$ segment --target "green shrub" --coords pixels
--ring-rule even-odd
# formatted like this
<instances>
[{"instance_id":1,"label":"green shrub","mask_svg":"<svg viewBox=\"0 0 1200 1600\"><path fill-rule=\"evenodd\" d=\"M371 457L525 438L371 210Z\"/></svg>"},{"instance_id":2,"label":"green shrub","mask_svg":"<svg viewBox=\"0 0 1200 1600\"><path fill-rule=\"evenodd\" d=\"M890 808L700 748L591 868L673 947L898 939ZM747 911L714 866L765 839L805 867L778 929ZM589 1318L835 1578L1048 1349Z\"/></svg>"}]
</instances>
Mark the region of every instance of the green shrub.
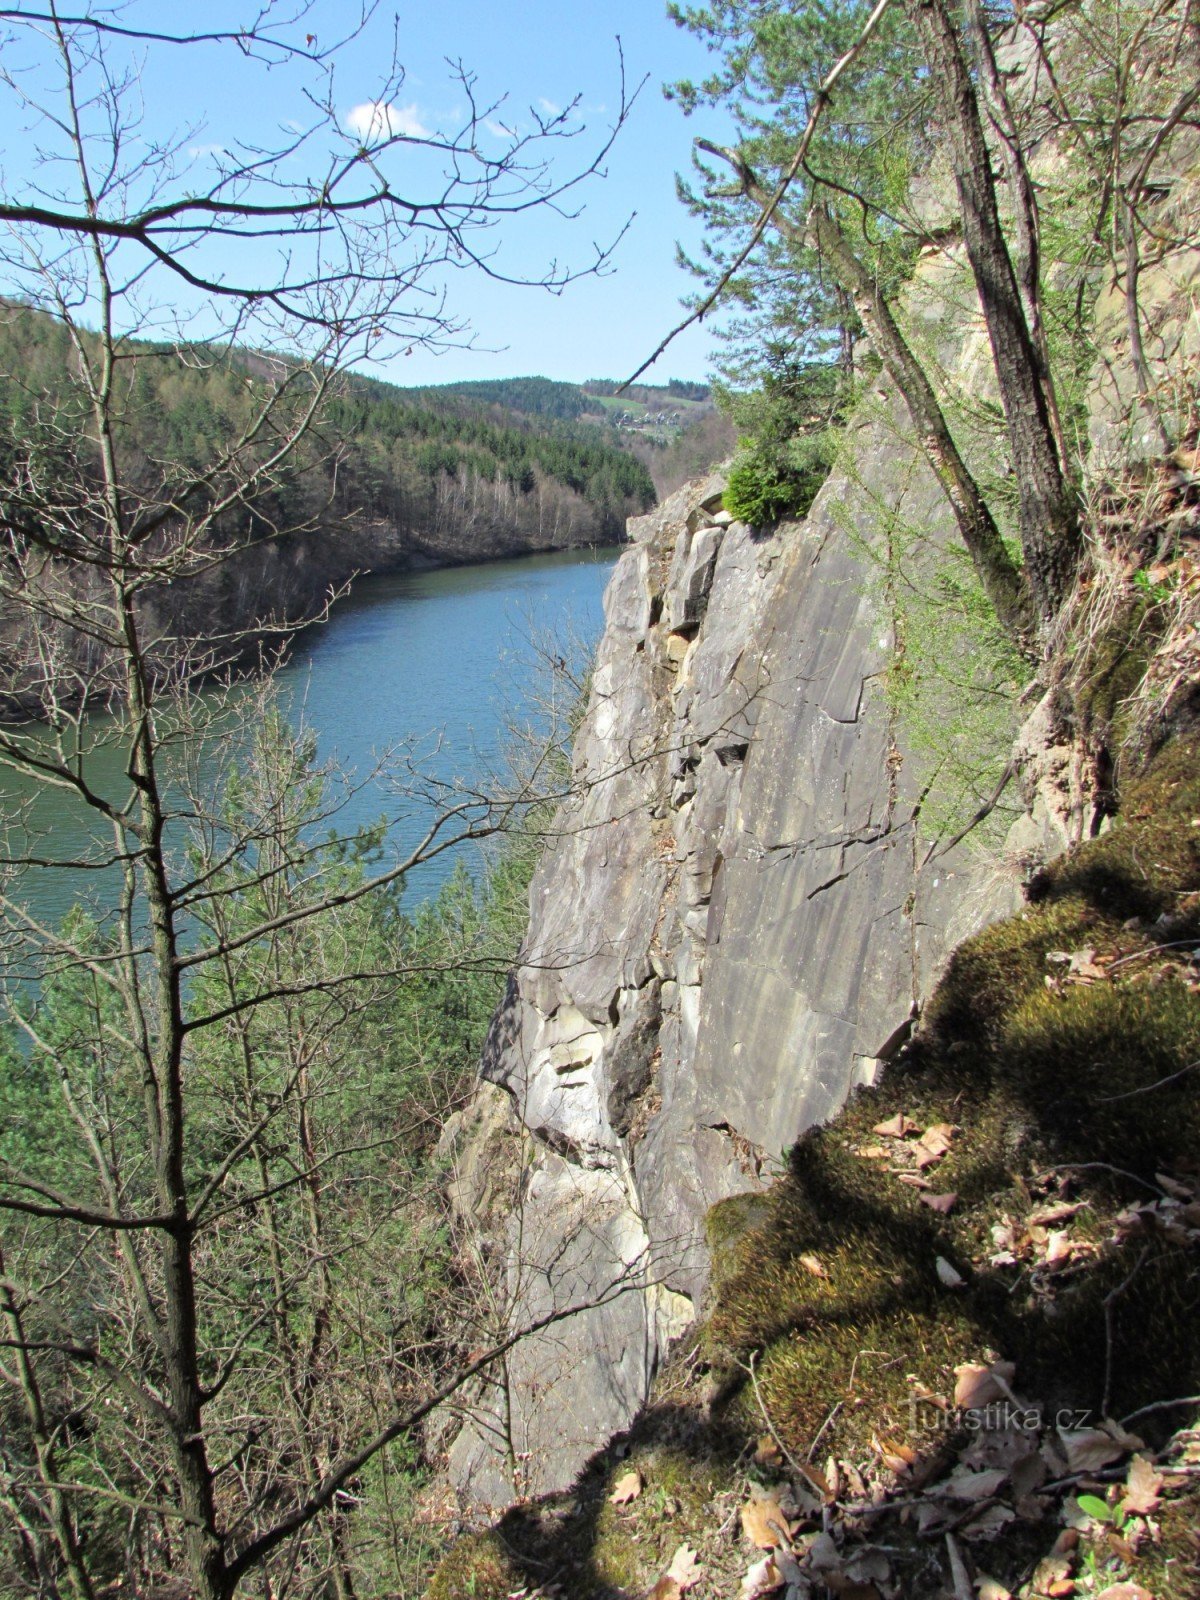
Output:
<instances>
[{"instance_id":1,"label":"green shrub","mask_svg":"<svg viewBox=\"0 0 1200 1600\"><path fill-rule=\"evenodd\" d=\"M731 468L724 496L724 507L739 520L758 528L789 517L798 518L806 515L828 475L835 453L835 436L830 428L798 436L784 444L753 442L736 460Z\"/></svg>"}]
</instances>

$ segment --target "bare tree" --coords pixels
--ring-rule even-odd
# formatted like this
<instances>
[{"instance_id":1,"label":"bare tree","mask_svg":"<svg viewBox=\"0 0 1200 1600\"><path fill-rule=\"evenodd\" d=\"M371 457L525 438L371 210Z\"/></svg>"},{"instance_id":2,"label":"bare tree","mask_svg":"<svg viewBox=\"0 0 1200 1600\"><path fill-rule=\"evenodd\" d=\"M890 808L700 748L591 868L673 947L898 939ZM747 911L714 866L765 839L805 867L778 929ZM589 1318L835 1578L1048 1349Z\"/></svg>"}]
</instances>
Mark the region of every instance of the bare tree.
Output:
<instances>
[{"instance_id":1,"label":"bare tree","mask_svg":"<svg viewBox=\"0 0 1200 1600\"><path fill-rule=\"evenodd\" d=\"M0 761L26 779L67 793L93 821L94 848L67 857L20 812L9 819L2 891L8 1010L22 1041L10 1064L33 1109L0 1166L0 1407L0 1503L17 1545L14 1570L33 1593L91 1598L120 1576L140 1594L174 1583L204 1600L226 1600L253 1578L263 1594L355 1592L351 1492L373 1460L522 1333L462 1362L438 1348L404 1294L368 1335L351 1314L358 1288L351 1263L406 1239L420 1262L419 1204L370 1153L405 1146L404 1118L424 1115L414 1092L385 1107L373 1071L389 1058L382 999L414 963L373 906L409 869L463 840L491 834L536 797L528 782L499 797L454 795L407 858L373 868L349 838L313 841L338 816L306 749L250 698L197 692L245 651L245 631L196 617L185 596L245 543L320 528L320 505L295 521L279 511L340 371L397 346L438 346L464 333L445 296L445 272L465 265L501 277L494 230L536 207L566 213L627 114L624 91L612 130L564 174L550 159L577 132L568 112L538 121L490 158L476 136L495 107L478 103L474 78L456 69L468 113L451 132L403 132L391 111L403 70L384 75L371 126L347 132L336 114L329 53L316 50L313 8L266 5L238 32L172 34L132 26L133 12L64 13L53 0L43 9L6 8L3 86L28 119L36 165L22 190L0 193L1 259L10 316L41 312L65 338L65 370L51 387L10 372L25 420L9 432L0 497L0 606L8 702L37 707L38 724L0 727ZM186 135L164 140L138 126L138 88L160 50L221 51L300 73L309 121L274 148L221 153L205 180L188 164ZM244 390L239 426L199 460L139 453L132 426L137 366L226 364ZM114 885L107 911L51 927L27 907L20 875L51 866ZM527 282L558 291L578 273L555 266ZM236 754L222 784L203 755ZM103 744L121 752L117 775L93 759ZM419 189L396 187L397 157ZM602 248L579 271L603 269Z\"/></svg>"}]
</instances>

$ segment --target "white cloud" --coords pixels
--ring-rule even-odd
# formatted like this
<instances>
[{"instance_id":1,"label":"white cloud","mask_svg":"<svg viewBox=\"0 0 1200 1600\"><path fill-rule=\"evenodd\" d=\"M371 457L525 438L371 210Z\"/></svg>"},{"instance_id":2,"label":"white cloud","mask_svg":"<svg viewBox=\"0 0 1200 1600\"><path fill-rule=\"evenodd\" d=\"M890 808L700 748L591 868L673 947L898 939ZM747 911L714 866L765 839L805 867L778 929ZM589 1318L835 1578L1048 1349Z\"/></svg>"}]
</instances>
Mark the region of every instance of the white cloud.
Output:
<instances>
[{"instance_id":1,"label":"white cloud","mask_svg":"<svg viewBox=\"0 0 1200 1600\"><path fill-rule=\"evenodd\" d=\"M428 138L429 130L421 120L418 107L415 103L403 106L385 102L369 101L353 107L345 116L346 128L368 144L379 143L386 139L401 136L416 138Z\"/></svg>"},{"instance_id":2,"label":"white cloud","mask_svg":"<svg viewBox=\"0 0 1200 1600\"><path fill-rule=\"evenodd\" d=\"M507 126L501 122L485 117L483 124L486 131L493 137L501 140L510 141L516 137L518 130Z\"/></svg>"},{"instance_id":3,"label":"white cloud","mask_svg":"<svg viewBox=\"0 0 1200 1600\"><path fill-rule=\"evenodd\" d=\"M550 100L543 97L539 97L538 104L542 111L549 116L559 116L562 112L562 108Z\"/></svg>"}]
</instances>

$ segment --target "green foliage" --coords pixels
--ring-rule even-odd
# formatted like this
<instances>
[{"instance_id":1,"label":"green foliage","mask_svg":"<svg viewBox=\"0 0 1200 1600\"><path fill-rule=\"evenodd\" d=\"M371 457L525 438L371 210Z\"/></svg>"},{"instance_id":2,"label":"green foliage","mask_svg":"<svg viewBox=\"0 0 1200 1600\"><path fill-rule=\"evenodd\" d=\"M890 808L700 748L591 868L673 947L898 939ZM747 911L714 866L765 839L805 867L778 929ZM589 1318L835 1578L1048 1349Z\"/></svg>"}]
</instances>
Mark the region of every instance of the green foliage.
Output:
<instances>
[{"instance_id":1,"label":"green foliage","mask_svg":"<svg viewBox=\"0 0 1200 1600\"><path fill-rule=\"evenodd\" d=\"M885 16L869 51L849 67L824 110L803 169L794 176L778 213L786 238L772 230L744 265L730 290L746 311L729 325L722 369L733 381L748 385L760 371L763 348L782 340L796 360L824 359L836 351L845 363L850 340L861 331L853 306L803 239L807 214L816 197L844 213L857 244L886 281L907 273L912 251L899 240L910 175L928 160L929 144L923 85L903 10L893 7ZM717 63L705 80L675 82L667 91L689 115L705 105L718 105L733 121L738 149L768 193L790 166L819 82L856 39L871 8L866 0L803 8L784 0L715 0L709 5L671 4L673 20L701 39ZM759 215L758 203L730 192L728 169L715 161L696 158L697 181L680 188L685 204L705 221L708 235L700 259L689 264L705 283L715 280L738 252Z\"/></svg>"},{"instance_id":2,"label":"green foliage","mask_svg":"<svg viewBox=\"0 0 1200 1600\"><path fill-rule=\"evenodd\" d=\"M462 385L446 390L403 390L381 381L347 374L329 401L288 482L258 496L248 526L235 528L237 538L251 540L275 529L363 514L402 526L428 522L440 481L461 476L509 494L520 503L548 484L585 502L595 513L598 532L619 538L625 517L654 504L654 487L643 464L592 427L557 419L581 414L583 394L576 386L548 385L576 397L552 405L542 388L549 380L514 380L517 390L531 384L537 422L497 403L506 385ZM116 437L127 477L134 483L167 483L184 467L199 469L220 456L247 425L277 369L249 350L128 343L122 350L122 385ZM12 473L19 461L43 478L54 472L86 475L95 471L96 453L86 409L67 381L73 360L66 330L49 316L9 302L0 307L0 465Z\"/></svg>"},{"instance_id":3,"label":"green foliage","mask_svg":"<svg viewBox=\"0 0 1200 1600\"><path fill-rule=\"evenodd\" d=\"M739 430L741 445L728 476L724 502L727 510L753 527L766 526L785 517L805 516L834 462L837 445L837 429L844 416L848 388L843 374L830 362L795 362L781 348L767 352L763 381L751 391L718 390L720 403Z\"/></svg>"},{"instance_id":4,"label":"green foliage","mask_svg":"<svg viewBox=\"0 0 1200 1600\"><path fill-rule=\"evenodd\" d=\"M496 405L510 411L529 416L546 417L569 421L578 419L588 408L584 393L579 385L533 376L513 378L465 381L433 387L416 388L405 391L417 403L427 402L436 407L447 397L458 396L473 402Z\"/></svg>"},{"instance_id":5,"label":"green foliage","mask_svg":"<svg viewBox=\"0 0 1200 1600\"><path fill-rule=\"evenodd\" d=\"M729 473L724 498L724 507L737 518L753 527L767 526L786 517L799 518L806 514L828 474L837 448L830 433L826 431L815 435L802 435L785 447L773 449L756 443L736 457Z\"/></svg>"},{"instance_id":6,"label":"green foliage","mask_svg":"<svg viewBox=\"0 0 1200 1600\"><path fill-rule=\"evenodd\" d=\"M188 867L205 892L194 899L190 945L222 943L238 954L198 968L188 993L186 1181L193 1204L213 1169L224 1171L198 1254L198 1322L206 1352L241 1351L207 1409L207 1423L237 1445L241 1481L254 1496L293 1495L306 1475L391 1415L404 1390L455 1364L479 1335L450 1247L436 1144L443 1118L469 1093L486 1029L523 929L536 841L532 831L501 841L480 884L460 865L434 901L406 909L401 887L359 895L380 846L377 829L341 841L323 836L332 801L312 743L269 713L225 787L221 811L193 840ZM9 1193L22 1173L101 1211L111 1203L92 1139L121 1176L123 1206L153 1210L154 1180L145 1146L142 1079L118 998L102 979L114 936L73 913L69 935L77 956L26 996L24 1032L0 1031L0 1161ZM129 1331L109 1258L69 1226L28 1219L6 1232L6 1270L22 1283L53 1283L26 1311L29 1337L68 1336L118 1354ZM349 1562L373 1593L416 1594L436 1545L414 1520L416 1494L427 1473L418 1443L399 1440L356 1481L353 1515L328 1532L330 1559ZM61 1475L135 1495L149 1450L127 1408L114 1404L102 1369L41 1362L42 1396L52 1418L76 1417L56 1464ZM120 1507L82 1496L78 1512L94 1581L110 1581L127 1569ZM27 1452L27 1422L2 1392L5 1473ZM267 923L275 930L241 947L240 936ZM318 918L303 913L316 899L329 902ZM11 1492L25 1493L20 1469Z\"/></svg>"}]
</instances>

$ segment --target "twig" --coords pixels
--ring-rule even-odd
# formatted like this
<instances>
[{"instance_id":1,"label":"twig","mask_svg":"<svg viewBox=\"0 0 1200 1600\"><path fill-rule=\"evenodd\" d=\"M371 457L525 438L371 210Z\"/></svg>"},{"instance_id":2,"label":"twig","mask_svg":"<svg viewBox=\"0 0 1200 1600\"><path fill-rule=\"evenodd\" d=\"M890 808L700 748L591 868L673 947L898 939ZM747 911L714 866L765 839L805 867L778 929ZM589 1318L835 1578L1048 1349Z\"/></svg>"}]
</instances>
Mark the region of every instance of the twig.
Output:
<instances>
[{"instance_id":1,"label":"twig","mask_svg":"<svg viewBox=\"0 0 1200 1600\"><path fill-rule=\"evenodd\" d=\"M940 848L935 840L922 865L927 866L931 861L947 854L966 838L968 834L988 817L998 804L1007 786L1015 774L1017 769L1015 761L1010 761L1003 771L997 784L989 798L980 806L971 819L956 835Z\"/></svg>"},{"instance_id":2,"label":"twig","mask_svg":"<svg viewBox=\"0 0 1200 1600\"><path fill-rule=\"evenodd\" d=\"M790 1468L824 1498L827 1492L827 1485L824 1490L814 1480L810 1469L795 1458L784 1443L774 1425L765 1404L758 1382L755 1366L757 1352L751 1354L748 1364L743 1368L749 1375L754 1395L768 1432Z\"/></svg>"},{"instance_id":3,"label":"twig","mask_svg":"<svg viewBox=\"0 0 1200 1600\"><path fill-rule=\"evenodd\" d=\"M1200 1067L1200 1060L1192 1062L1175 1072L1153 1083L1113 1096L1097 1097L1097 1103L1114 1103L1126 1100L1162 1087L1177 1080L1196 1068Z\"/></svg>"},{"instance_id":4,"label":"twig","mask_svg":"<svg viewBox=\"0 0 1200 1600\"><path fill-rule=\"evenodd\" d=\"M1107 1163L1094 1162L1084 1163L1065 1163L1043 1169L1044 1173L1075 1172L1094 1170L1102 1170L1125 1178L1158 1195L1165 1193L1160 1186L1126 1170L1118 1168Z\"/></svg>"},{"instance_id":5,"label":"twig","mask_svg":"<svg viewBox=\"0 0 1200 1600\"><path fill-rule=\"evenodd\" d=\"M975 1591L958 1545L952 1533L946 1532L945 1542L949 1559L956 1600L974 1600Z\"/></svg>"},{"instance_id":6,"label":"twig","mask_svg":"<svg viewBox=\"0 0 1200 1600\"><path fill-rule=\"evenodd\" d=\"M1192 1406L1200 1406L1200 1395L1194 1395L1175 1399L1155 1402L1137 1409L1121 1420L1121 1426L1124 1428L1134 1421L1144 1416L1176 1408Z\"/></svg>"},{"instance_id":7,"label":"twig","mask_svg":"<svg viewBox=\"0 0 1200 1600\"><path fill-rule=\"evenodd\" d=\"M876 28L891 0L878 0L857 39L835 64L818 88L813 98L813 109L789 167L768 203L764 206L746 244L706 298L662 340L654 351L618 389L620 394L640 377L666 350L678 335L703 318L710 311L761 240L771 220L803 165L820 117L840 76L859 54ZM746 164L734 158L735 169L746 170Z\"/></svg>"},{"instance_id":8,"label":"twig","mask_svg":"<svg viewBox=\"0 0 1200 1600\"><path fill-rule=\"evenodd\" d=\"M811 1463L815 1454L819 1441L840 1412L845 1402L839 1400L831 1409L825 1418L813 1439L806 1454L806 1460Z\"/></svg>"},{"instance_id":9,"label":"twig","mask_svg":"<svg viewBox=\"0 0 1200 1600\"><path fill-rule=\"evenodd\" d=\"M1188 939L1172 941L1155 945L1131 953L1115 960L1109 965L1109 972L1129 962L1173 949L1187 947L1194 948L1200 945L1200 941L1194 937Z\"/></svg>"}]
</instances>

